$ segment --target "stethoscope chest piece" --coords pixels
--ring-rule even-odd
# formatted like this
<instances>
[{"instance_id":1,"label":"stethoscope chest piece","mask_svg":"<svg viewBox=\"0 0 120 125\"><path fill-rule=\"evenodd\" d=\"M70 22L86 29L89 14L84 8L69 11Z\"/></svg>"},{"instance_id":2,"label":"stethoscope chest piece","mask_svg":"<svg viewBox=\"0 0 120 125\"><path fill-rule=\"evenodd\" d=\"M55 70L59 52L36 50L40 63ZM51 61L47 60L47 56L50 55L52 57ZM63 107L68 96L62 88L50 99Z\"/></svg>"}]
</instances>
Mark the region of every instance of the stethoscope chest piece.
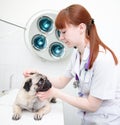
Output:
<instances>
[{"instance_id":1,"label":"stethoscope chest piece","mask_svg":"<svg viewBox=\"0 0 120 125\"><path fill-rule=\"evenodd\" d=\"M76 79L73 83L73 87L75 88L79 88L79 81L77 80Z\"/></svg>"}]
</instances>

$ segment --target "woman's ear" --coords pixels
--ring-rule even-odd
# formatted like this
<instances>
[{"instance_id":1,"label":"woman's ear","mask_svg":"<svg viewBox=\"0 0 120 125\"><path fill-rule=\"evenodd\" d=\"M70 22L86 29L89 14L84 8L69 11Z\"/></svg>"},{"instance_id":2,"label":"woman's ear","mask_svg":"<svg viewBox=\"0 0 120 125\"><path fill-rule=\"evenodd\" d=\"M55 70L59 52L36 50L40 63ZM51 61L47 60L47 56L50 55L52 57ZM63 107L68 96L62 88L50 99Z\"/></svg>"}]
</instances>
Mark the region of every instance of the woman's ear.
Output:
<instances>
[{"instance_id":1,"label":"woman's ear","mask_svg":"<svg viewBox=\"0 0 120 125\"><path fill-rule=\"evenodd\" d=\"M86 25L84 23L80 23L79 26L80 32L81 34L85 32L86 30Z\"/></svg>"}]
</instances>

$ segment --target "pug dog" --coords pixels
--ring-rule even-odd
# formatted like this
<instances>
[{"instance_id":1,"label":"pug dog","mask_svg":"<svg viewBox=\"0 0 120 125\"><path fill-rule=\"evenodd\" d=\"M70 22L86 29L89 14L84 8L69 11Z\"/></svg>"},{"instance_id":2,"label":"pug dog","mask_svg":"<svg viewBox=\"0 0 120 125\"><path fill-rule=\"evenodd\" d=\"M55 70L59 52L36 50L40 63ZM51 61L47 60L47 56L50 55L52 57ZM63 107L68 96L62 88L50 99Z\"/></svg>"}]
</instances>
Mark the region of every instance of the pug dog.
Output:
<instances>
[{"instance_id":1,"label":"pug dog","mask_svg":"<svg viewBox=\"0 0 120 125\"><path fill-rule=\"evenodd\" d=\"M49 99L42 101L36 96L36 93L42 91L46 91L52 87L52 85L48 79L47 78L47 77L39 73L34 73L29 76L30 77L25 78L25 80L22 88L19 90L14 103L13 106L13 114L12 119L14 120L18 120L22 117L21 116L23 110L27 110L31 112L35 112L34 116L34 120L41 120L43 116L44 115L51 111L50 104L50 102L55 103L56 101L56 99L55 98Z\"/></svg>"}]
</instances>

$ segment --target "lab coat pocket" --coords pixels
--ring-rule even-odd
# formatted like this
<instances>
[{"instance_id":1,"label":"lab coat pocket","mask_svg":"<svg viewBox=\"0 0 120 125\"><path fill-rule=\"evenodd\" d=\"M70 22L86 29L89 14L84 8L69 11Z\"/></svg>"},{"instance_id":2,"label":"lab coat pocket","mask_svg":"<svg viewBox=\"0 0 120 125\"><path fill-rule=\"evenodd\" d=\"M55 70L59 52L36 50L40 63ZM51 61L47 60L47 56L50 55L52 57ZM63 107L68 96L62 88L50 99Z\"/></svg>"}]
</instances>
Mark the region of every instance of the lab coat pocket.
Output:
<instances>
[{"instance_id":1,"label":"lab coat pocket","mask_svg":"<svg viewBox=\"0 0 120 125\"><path fill-rule=\"evenodd\" d=\"M86 115L85 119L85 123L87 123L84 125L88 125L86 124L93 125L119 125L120 121L120 117L118 115L112 114L106 114L102 113L104 114L98 114L90 115Z\"/></svg>"},{"instance_id":2,"label":"lab coat pocket","mask_svg":"<svg viewBox=\"0 0 120 125\"><path fill-rule=\"evenodd\" d=\"M84 94L88 94L90 90L91 81L92 77L92 72L90 71L83 71L81 72L80 81L80 89Z\"/></svg>"},{"instance_id":3,"label":"lab coat pocket","mask_svg":"<svg viewBox=\"0 0 120 125\"><path fill-rule=\"evenodd\" d=\"M116 114L101 114L100 117L100 119L103 123L103 125L105 124L106 125L119 125L120 121L120 116Z\"/></svg>"}]
</instances>

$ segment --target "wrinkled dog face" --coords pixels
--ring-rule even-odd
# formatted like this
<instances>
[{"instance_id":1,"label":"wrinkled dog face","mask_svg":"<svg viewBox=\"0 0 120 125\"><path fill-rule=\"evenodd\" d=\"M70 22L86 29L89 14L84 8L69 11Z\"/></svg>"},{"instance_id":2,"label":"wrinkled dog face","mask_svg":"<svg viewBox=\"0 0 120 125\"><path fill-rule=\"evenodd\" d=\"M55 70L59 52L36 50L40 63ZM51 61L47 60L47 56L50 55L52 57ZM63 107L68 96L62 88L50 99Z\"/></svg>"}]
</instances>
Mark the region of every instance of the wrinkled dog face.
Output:
<instances>
[{"instance_id":1,"label":"wrinkled dog face","mask_svg":"<svg viewBox=\"0 0 120 125\"><path fill-rule=\"evenodd\" d=\"M50 82L47 78L47 77L43 75L38 73L33 73L35 74L31 75L27 78L26 79L23 87L27 92L31 92L33 94L37 93L35 92L46 91L52 87L50 86L52 86Z\"/></svg>"}]
</instances>

